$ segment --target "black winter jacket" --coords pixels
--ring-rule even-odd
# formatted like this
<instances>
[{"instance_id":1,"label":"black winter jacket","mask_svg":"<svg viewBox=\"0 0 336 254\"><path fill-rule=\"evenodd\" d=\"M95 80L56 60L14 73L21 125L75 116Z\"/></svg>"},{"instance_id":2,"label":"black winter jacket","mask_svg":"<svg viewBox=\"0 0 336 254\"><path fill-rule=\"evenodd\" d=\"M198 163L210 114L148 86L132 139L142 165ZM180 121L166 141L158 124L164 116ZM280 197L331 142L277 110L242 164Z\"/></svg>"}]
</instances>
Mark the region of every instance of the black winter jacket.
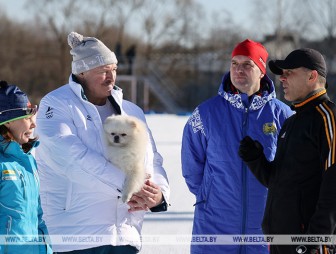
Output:
<instances>
[{"instance_id":1,"label":"black winter jacket","mask_svg":"<svg viewBox=\"0 0 336 254\"><path fill-rule=\"evenodd\" d=\"M250 169L262 184L269 188L266 207L262 226L265 234L321 234L330 235L334 233L336 225L336 169L335 165L336 153L336 125L335 121L336 107L329 99L324 89L301 103L292 106L296 113L286 120L279 134L275 160L269 163L263 155L255 161L246 162Z\"/></svg>"}]
</instances>

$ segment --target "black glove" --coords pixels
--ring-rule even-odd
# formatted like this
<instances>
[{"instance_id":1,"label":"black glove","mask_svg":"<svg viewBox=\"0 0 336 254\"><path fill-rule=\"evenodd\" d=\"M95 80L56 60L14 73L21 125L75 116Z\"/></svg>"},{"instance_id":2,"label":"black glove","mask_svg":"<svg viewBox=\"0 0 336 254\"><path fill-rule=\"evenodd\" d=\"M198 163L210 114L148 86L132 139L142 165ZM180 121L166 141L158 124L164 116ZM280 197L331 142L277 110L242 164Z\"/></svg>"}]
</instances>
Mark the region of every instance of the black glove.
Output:
<instances>
[{"instance_id":1,"label":"black glove","mask_svg":"<svg viewBox=\"0 0 336 254\"><path fill-rule=\"evenodd\" d=\"M257 140L253 140L251 137L247 136L240 141L240 144L238 153L242 160L248 162L248 161L252 161L260 157L263 152L263 147Z\"/></svg>"}]
</instances>

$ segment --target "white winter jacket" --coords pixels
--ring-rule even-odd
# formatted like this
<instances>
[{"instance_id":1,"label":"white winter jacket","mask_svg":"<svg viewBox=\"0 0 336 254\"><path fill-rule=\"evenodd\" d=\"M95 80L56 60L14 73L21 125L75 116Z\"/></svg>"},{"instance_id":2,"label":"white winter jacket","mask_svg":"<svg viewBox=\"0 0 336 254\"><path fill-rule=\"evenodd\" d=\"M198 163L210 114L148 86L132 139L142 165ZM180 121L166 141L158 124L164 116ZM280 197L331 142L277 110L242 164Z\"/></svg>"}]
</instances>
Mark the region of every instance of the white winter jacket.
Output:
<instances>
[{"instance_id":1,"label":"white winter jacket","mask_svg":"<svg viewBox=\"0 0 336 254\"><path fill-rule=\"evenodd\" d=\"M115 245L125 245L129 244L139 249L141 248L140 233L145 212L129 212L126 204L122 203L120 196L125 176L123 172L111 164L107 159L101 118L95 106L86 99L81 85L73 81L70 75L69 83L46 95L41 101L37 119L36 133L41 143L36 152L36 156L41 184L41 200L44 216L55 252L60 252L90 248L108 244ZM146 169L152 176L152 180L161 187L165 200L169 200L169 187L166 173L162 166L162 158L157 151L152 135L149 130L150 143L147 149ZM133 115L146 122L143 112L138 106L122 99L122 90L115 86L111 96L120 108L121 114Z\"/></svg>"}]
</instances>

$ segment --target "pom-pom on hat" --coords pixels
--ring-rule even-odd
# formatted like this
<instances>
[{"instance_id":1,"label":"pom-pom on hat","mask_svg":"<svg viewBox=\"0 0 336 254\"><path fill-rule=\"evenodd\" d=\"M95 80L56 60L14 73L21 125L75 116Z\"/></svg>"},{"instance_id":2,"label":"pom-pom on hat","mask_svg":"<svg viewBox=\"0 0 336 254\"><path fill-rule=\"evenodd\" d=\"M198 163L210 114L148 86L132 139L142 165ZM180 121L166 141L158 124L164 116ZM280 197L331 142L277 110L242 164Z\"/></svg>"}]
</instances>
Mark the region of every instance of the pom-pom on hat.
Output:
<instances>
[{"instance_id":1,"label":"pom-pom on hat","mask_svg":"<svg viewBox=\"0 0 336 254\"><path fill-rule=\"evenodd\" d=\"M237 55L241 55L249 57L255 64L259 67L263 74L266 74L266 64L268 56L268 53L265 47L261 44L257 42L253 41L249 39L244 40L244 41L237 44L232 53L232 58Z\"/></svg>"},{"instance_id":2,"label":"pom-pom on hat","mask_svg":"<svg viewBox=\"0 0 336 254\"><path fill-rule=\"evenodd\" d=\"M23 92L15 85L10 85L5 81L0 81L0 126L8 122L16 120L27 117L29 115L34 115L37 111L37 106L32 107L28 99L27 95Z\"/></svg>"},{"instance_id":3,"label":"pom-pom on hat","mask_svg":"<svg viewBox=\"0 0 336 254\"><path fill-rule=\"evenodd\" d=\"M72 73L77 74L93 69L97 67L106 65L111 64L117 64L118 62L116 57L114 53L99 40L93 37L85 37L82 35L75 32L71 32L68 36L68 43L71 48L70 52L73 57L72 66Z\"/></svg>"}]
</instances>

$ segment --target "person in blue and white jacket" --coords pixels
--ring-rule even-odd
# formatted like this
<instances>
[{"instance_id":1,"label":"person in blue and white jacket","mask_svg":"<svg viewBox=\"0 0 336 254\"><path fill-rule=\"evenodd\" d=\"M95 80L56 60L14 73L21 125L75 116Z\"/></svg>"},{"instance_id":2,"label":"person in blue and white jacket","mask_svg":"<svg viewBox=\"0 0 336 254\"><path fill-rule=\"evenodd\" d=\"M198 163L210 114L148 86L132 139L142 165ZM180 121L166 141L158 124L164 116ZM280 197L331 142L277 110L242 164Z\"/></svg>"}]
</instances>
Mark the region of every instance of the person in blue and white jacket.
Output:
<instances>
[{"instance_id":1,"label":"person in blue and white jacket","mask_svg":"<svg viewBox=\"0 0 336 254\"><path fill-rule=\"evenodd\" d=\"M43 253L51 254L52 252L48 236L48 231L45 223L42 218L43 213L40 203L39 190L40 184L35 159L31 153L33 148L37 147L39 143L36 137L32 138L33 131L36 126L35 122L36 116L37 106L31 106L26 94L19 89L16 85L10 85L5 81L0 81L0 172L1 176L0 183L0 254L22 254Z\"/></svg>"},{"instance_id":2,"label":"person in blue and white jacket","mask_svg":"<svg viewBox=\"0 0 336 254\"><path fill-rule=\"evenodd\" d=\"M219 89L218 95L202 103L196 108L186 124L184 129L182 143L182 172L189 189L196 197L193 227L193 235L218 235L238 235L255 234L262 235L261 224L268 189L261 185L245 165L238 155L238 151L240 140L247 135L259 140L263 144L267 158L272 160L275 154L278 133L283 123L293 113L287 105L276 99L275 88L273 83L266 74L266 63L268 54L264 46L257 42L248 39L236 45L232 53L230 72L225 74ZM198 242L191 245L191 253L216 253L255 254L268 253L267 244L253 245L225 245L219 242L203 245Z\"/></svg>"},{"instance_id":3,"label":"person in blue and white jacket","mask_svg":"<svg viewBox=\"0 0 336 254\"><path fill-rule=\"evenodd\" d=\"M166 211L169 198L169 187L166 173L162 166L162 158L156 149L155 143L148 128L148 132L150 141L148 146L143 148L147 150L146 167L151 176L144 184L142 190L134 195L127 204L123 203L120 197L125 177L124 173L108 161L106 145L103 128L103 123L108 116L115 114L132 115L146 122L143 111L136 105L123 99L122 90L115 85L117 66L116 55L99 40L93 37L84 37L76 32L72 32L67 36L73 58L72 67L69 83L51 92L42 98L37 119L38 127L35 132L40 136L41 145L36 152L37 163L40 169L42 206L45 211L44 217L48 226L54 250L58 253L121 253L128 254L137 253L141 247L141 229L145 212L149 209L153 212ZM68 236L74 237L72 243L62 241L62 236ZM79 241L83 236L95 240L90 242Z\"/></svg>"}]
</instances>

